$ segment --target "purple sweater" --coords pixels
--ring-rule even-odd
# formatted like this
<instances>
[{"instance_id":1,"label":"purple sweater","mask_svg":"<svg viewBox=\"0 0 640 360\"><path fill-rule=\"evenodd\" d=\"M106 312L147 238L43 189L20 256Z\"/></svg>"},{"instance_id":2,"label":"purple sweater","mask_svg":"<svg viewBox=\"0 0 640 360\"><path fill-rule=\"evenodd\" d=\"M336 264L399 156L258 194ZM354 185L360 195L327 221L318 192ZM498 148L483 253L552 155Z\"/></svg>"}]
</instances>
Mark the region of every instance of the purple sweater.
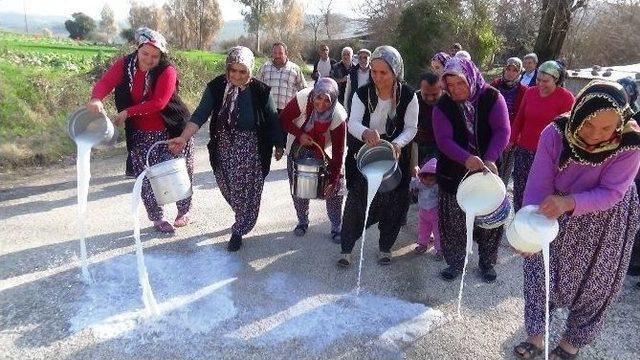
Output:
<instances>
[{"instance_id":1,"label":"purple sweater","mask_svg":"<svg viewBox=\"0 0 640 360\"><path fill-rule=\"evenodd\" d=\"M626 150L611 158L598 166L583 165L572 161L562 170L558 169L560 155L564 147L562 135L552 122L542 132L535 157L524 193L524 205L538 205L548 196L559 192L572 195L575 201L575 208L572 215L577 216L610 208L622 199L634 180L640 166L640 150Z\"/></svg>"},{"instance_id":2,"label":"purple sweater","mask_svg":"<svg viewBox=\"0 0 640 360\"><path fill-rule=\"evenodd\" d=\"M507 106L503 96L499 92L496 100L489 114L489 122L492 132L492 137L483 160L494 162L498 159L504 150L508 142L510 135L510 124ZM451 123L440 109L436 106L433 111L433 129L436 142L439 150L452 160L464 165L468 157L472 155L466 150L460 147L453 139L453 129Z\"/></svg>"}]
</instances>

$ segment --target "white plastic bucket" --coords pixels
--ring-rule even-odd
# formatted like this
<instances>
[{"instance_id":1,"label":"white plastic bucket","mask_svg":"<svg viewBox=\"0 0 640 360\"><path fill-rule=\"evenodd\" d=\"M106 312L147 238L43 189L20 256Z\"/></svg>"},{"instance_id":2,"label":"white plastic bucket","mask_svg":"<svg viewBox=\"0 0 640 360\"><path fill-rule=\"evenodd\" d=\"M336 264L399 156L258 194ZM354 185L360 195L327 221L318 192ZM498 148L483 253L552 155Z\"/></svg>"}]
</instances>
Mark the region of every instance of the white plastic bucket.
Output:
<instances>
[{"instance_id":1,"label":"white plastic bucket","mask_svg":"<svg viewBox=\"0 0 640 360\"><path fill-rule=\"evenodd\" d=\"M478 216L488 215L497 210L504 202L506 195L506 189L503 182L498 176L487 170L483 172L479 172L469 175L467 173L459 185L456 195L456 199L459 206L467 213L472 213Z\"/></svg>"},{"instance_id":2,"label":"white plastic bucket","mask_svg":"<svg viewBox=\"0 0 640 360\"><path fill-rule=\"evenodd\" d=\"M166 141L158 141L151 146L148 151L146 157L147 171L146 175L149 181L158 205L163 205L176 202L187 198L192 195L192 185L188 174L185 157L180 157L159 163L152 166L149 165L149 155L154 148L159 145L169 143Z\"/></svg>"},{"instance_id":3,"label":"white plastic bucket","mask_svg":"<svg viewBox=\"0 0 640 360\"><path fill-rule=\"evenodd\" d=\"M559 230L559 225L558 220L550 219L538 212L538 206L534 205L529 205L520 209L516 214L506 233L507 238L512 247L519 251L529 253L535 253L542 250L542 244L546 243L550 243L557 237Z\"/></svg>"}]
</instances>

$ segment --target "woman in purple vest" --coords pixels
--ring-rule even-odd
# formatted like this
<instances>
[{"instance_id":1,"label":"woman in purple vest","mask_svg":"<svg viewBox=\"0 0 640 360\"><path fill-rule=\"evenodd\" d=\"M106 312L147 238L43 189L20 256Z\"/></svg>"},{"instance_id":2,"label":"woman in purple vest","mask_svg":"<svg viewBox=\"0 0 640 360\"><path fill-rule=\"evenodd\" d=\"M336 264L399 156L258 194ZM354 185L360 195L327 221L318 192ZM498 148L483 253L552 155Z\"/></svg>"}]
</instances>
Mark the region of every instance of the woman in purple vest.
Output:
<instances>
[{"instance_id":1,"label":"woman in purple vest","mask_svg":"<svg viewBox=\"0 0 640 360\"><path fill-rule=\"evenodd\" d=\"M640 165L640 129L633 119L622 86L612 82L593 81L580 93L570 114L559 117L543 130L525 190L523 205L539 205L539 212L550 218L559 220L560 231L550 248L550 310L564 308L569 310L565 331L559 343L552 353L551 359L574 359L579 349L593 341L601 331L605 315L621 290L630 258L635 234L639 226L639 203L634 181ZM544 346L545 316L545 288L543 259L540 253L524 255L524 287L526 340L513 349L518 358L530 359L541 353Z\"/></svg>"},{"instance_id":2,"label":"woman in purple vest","mask_svg":"<svg viewBox=\"0 0 640 360\"><path fill-rule=\"evenodd\" d=\"M445 85L445 94L441 96L434 109L433 118L433 129L440 155L438 159L437 174L439 189L439 213L442 249L444 257L449 267L440 272L444 280L453 280L461 273L466 252L466 240L465 214L456 201L456 194L458 186L467 171L473 172L488 169L497 174L497 163L507 144L510 132L508 111L506 103L499 91L485 83L481 74L472 61L464 58L454 57L447 61L441 82ZM484 281L493 282L497 276L494 268L497 258L498 246L503 233L503 226L493 229L473 228L474 240L478 243L481 273Z\"/></svg>"}]
</instances>

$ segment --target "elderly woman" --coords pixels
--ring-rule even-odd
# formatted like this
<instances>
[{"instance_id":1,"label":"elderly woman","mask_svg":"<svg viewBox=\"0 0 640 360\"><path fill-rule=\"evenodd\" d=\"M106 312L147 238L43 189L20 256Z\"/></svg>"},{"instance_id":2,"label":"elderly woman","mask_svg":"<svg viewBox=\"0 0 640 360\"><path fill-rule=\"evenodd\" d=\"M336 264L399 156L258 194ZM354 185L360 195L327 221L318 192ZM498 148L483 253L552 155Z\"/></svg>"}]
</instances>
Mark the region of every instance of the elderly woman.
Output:
<instances>
[{"instance_id":1,"label":"elderly woman","mask_svg":"<svg viewBox=\"0 0 640 360\"><path fill-rule=\"evenodd\" d=\"M509 149L513 148L514 159L513 180L513 203L516 211L522 207L523 194L531 166L542 130L558 116L570 110L575 100L573 95L567 90L559 85L563 83L565 77L564 70L556 61L551 60L543 63L538 70L537 85L526 91L517 115L513 122Z\"/></svg>"},{"instance_id":2,"label":"elderly woman","mask_svg":"<svg viewBox=\"0 0 640 360\"><path fill-rule=\"evenodd\" d=\"M372 82L358 89L352 100L351 112L348 124L348 151L345 163L348 193L345 205L341 235L341 256L337 265L345 267L350 266L352 250L364 227L377 223L380 231L378 262L383 266L391 263L391 249L396 240L409 206L410 160L410 143L417 131L418 115L418 101L412 88L403 83L404 73L403 61L398 51L390 46L380 46L373 51L371 63L371 74ZM396 188L388 192L376 194L370 206L367 224L365 224L365 211L367 207L367 181L357 168L355 156L364 143L370 146L376 146L382 139L389 141L393 146L402 174L402 179Z\"/></svg>"},{"instance_id":3,"label":"elderly woman","mask_svg":"<svg viewBox=\"0 0 640 360\"><path fill-rule=\"evenodd\" d=\"M550 246L550 309L567 308L569 312L565 331L558 345L551 354L551 359L574 359L579 349L594 341L601 330L608 309L620 292L630 257L634 236L638 229L639 203L634 181L640 162L640 130L637 123L630 118L631 113L621 86L614 83L596 81L589 84L579 95L571 113L558 118L542 132L524 197L524 205L539 205L541 214L560 221L560 233ZM545 326L545 299L544 268L542 254L524 254L524 269L525 326L529 338L514 348L517 357L529 359L542 352Z\"/></svg>"},{"instance_id":4,"label":"elderly woman","mask_svg":"<svg viewBox=\"0 0 640 360\"><path fill-rule=\"evenodd\" d=\"M321 78L315 83L314 88L309 88L299 91L280 114L281 127L289 133L286 150L288 154L287 167L290 184L293 184L293 162L298 158L314 157L321 158L325 157L324 149L331 147L332 155L329 162L329 175L327 187L323 190L326 203L327 216L331 222L331 236L334 242L340 243L340 236L343 196L341 179L343 164L346 134L346 123L347 115L345 110L338 102L338 85L332 78ZM303 236L307 231L309 224L309 200L299 198L292 193L293 202L298 218L298 223L294 230L295 236ZM323 152L316 148L315 144L319 145Z\"/></svg>"},{"instance_id":5,"label":"elderly woman","mask_svg":"<svg viewBox=\"0 0 640 360\"><path fill-rule=\"evenodd\" d=\"M338 102L343 105L345 104L345 93L351 70L354 66L352 63L353 51L352 47L346 47L342 49L341 56L341 61L337 63L332 66L331 77L337 82L339 90Z\"/></svg>"},{"instance_id":6,"label":"elderly woman","mask_svg":"<svg viewBox=\"0 0 640 360\"><path fill-rule=\"evenodd\" d=\"M116 125L127 127L127 144L134 176L139 176L146 167L146 153L155 142L165 140L181 133L189 116L188 110L178 95L177 69L170 62L167 55L168 50L165 38L159 33L147 28L140 28L135 32L138 48L134 52L117 60L94 86L91 99L86 107L93 112L104 112L102 100L115 89L115 102L118 113L115 119ZM189 220L188 215L191 205L191 197L177 202L178 214L172 226L163 216L163 210L157 203L149 182L146 178L142 187L142 198L149 218L153 223L156 230L165 233L175 232L174 227L186 226ZM173 158L172 154L164 147L156 147L149 159L151 165ZM189 142L180 150L186 159L189 176L193 175L193 142Z\"/></svg>"},{"instance_id":7,"label":"elderly woman","mask_svg":"<svg viewBox=\"0 0 640 360\"><path fill-rule=\"evenodd\" d=\"M516 57L512 57L507 60L506 65L503 69L502 76L494 80L491 85L497 89L503 96L507 105L509 116L510 125L512 125L525 94L527 86L521 84L520 79L523 67L522 61ZM506 187L510 180L514 165L514 158L513 149L508 149L503 155L500 168L499 173Z\"/></svg>"},{"instance_id":8,"label":"elderly woman","mask_svg":"<svg viewBox=\"0 0 640 360\"><path fill-rule=\"evenodd\" d=\"M443 74L445 92L434 108L433 130L440 154L436 173L440 190L439 197L439 224L443 253L448 266L440 275L446 280L451 281L461 273L466 253L466 240L465 214L456 201L457 189L466 172L482 171L486 168L497 174L497 163L508 142L510 129L507 107L504 98L499 91L487 84L473 62L464 58L454 57L448 61ZM494 229L484 229L476 226L473 231L474 240L478 243L481 275L486 282L493 282L497 276L494 268L497 258L498 247L503 233L502 226Z\"/></svg>"},{"instance_id":9,"label":"elderly woman","mask_svg":"<svg viewBox=\"0 0 640 360\"><path fill-rule=\"evenodd\" d=\"M217 77L208 83L200 103L180 136L171 140L170 147L173 152L179 152L206 121L211 117L210 126L211 139L208 144L209 158L220 191L235 213L235 222L232 227L232 233L228 246L229 251L238 251L242 244L242 237L251 231L255 225L259 211L264 179L269 173L273 147L276 147L275 157L278 161L283 155L284 141L275 106L267 85L252 77L252 71L254 64L254 55L247 47L236 46L230 49L226 61L226 73Z\"/></svg>"},{"instance_id":10,"label":"elderly woman","mask_svg":"<svg viewBox=\"0 0 640 360\"><path fill-rule=\"evenodd\" d=\"M445 66L447 62L451 57L448 53L442 52L437 52L430 60L430 65L431 69L436 75L441 76L443 74Z\"/></svg>"}]
</instances>

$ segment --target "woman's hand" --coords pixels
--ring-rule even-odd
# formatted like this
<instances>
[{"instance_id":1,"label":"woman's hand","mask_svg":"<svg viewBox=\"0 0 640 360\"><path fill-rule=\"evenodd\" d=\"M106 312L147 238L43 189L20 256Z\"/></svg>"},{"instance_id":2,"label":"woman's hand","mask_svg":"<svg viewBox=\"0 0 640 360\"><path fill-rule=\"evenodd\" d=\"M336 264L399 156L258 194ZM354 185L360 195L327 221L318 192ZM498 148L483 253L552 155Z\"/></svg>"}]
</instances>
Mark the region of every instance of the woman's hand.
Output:
<instances>
[{"instance_id":1,"label":"woman's hand","mask_svg":"<svg viewBox=\"0 0 640 360\"><path fill-rule=\"evenodd\" d=\"M514 248L513 247L514 252L515 252L522 257L526 259L527 258L529 258L537 254L537 253L522 252Z\"/></svg>"},{"instance_id":2,"label":"woman's hand","mask_svg":"<svg viewBox=\"0 0 640 360\"><path fill-rule=\"evenodd\" d=\"M417 177L418 175L418 171L419 173L420 167L418 166L416 166L411 169L411 176L413 177Z\"/></svg>"},{"instance_id":3,"label":"woman's hand","mask_svg":"<svg viewBox=\"0 0 640 360\"><path fill-rule=\"evenodd\" d=\"M484 166L490 170L493 173L497 175L498 174L498 170L496 165L494 162L488 161L484 161Z\"/></svg>"},{"instance_id":4,"label":"woman's hand","mask_svg":"<svg viewBox=\"0 0 640 360\"><path fill-rule=\"evenodd\" d=\"M572 211L575 207L575 201L572 196L568 196L548 195L543 201L540 205L538 212L543 215L551 219L557 219L563 214L567 212Z\"/></svg>"},{"instance_id":5,"label":"woman's hand","mask_svg":"<svg viewBox=\"0 0 640 360\"><path fill-rule=\"evenodd\" d=\"M128 116L127 111L128 110L123 110L116 115L115 121L115 125L118 126L123 126Z\"/></svg>"},{"instance_id":6,"label":"woman's hand","mask_svg":"<svg viewBox=\"0 0 640 360\"><path fill-rule=\"evenodd\" d=\"M377 130L367 129L363 132L362 137L365 143L370 146L377 146L381 139L379 134Z\"/></svg>"},{"instance_id":7,"label":"woman's hand","mask_svg":"<svg viewBox=\"0 0 640 360\"><path fill-rule=\"evenodd\" d=\"M188 140L181 136L180 136L168 140L168 147L171 153L175 154L176 155L182 152L186 146Z\"/></svg>"},{"instance_id":8,"label":"woman's hand","mask_svg":"<svg viewBox=\"0 0 640 360\"><path fill-rule=\"evenodd\" d=\"M102 101L99 99L94 99L96 98L92 99L87 103L86 107L90 112L95 113L104 113L104 107Z\"/></svg>"},{"instance_id":9,"label":"woman's hand","mask_svg":"<svg viewBox=\"0 0 640 360\"><path fill-rule=\"evenodd\" d=\"M302 133L299 138L299 142L301 146L311 146L313 142L313 141L312 137L305 133Z\"/></svg>"},{"instance_id":10,"label":"woman's hand","mask_svg":"<svg viewBox=\"0 0 640 360\"><path fill-rule=\"evenodd\" d=\"M391 144L393 145L394 155L397 161L401 155L402 148L397 144L392 142Z\"/></svg>"},{"instance_id":11,"label":"woman's hand","mask_svg":"<svg viewBox=\"0 0 640 360\"><path fill-rule=\"evenodd\" d=\"M284 149L280 147L276 147L274 155L276 160L278 161L282 158L284 153Z\"/></svg>"},{"instance_id":12,"label":"woman's hand","mask_svg":"<svg viewBox=\"0 0 640 360\"><path fill-rule=\"evenodd\" d=\"M479 171L483 170L485 165L483 161L478 157L473 155L470 155L465 162L465 167L470 171Z\"/></svg>"}]
</instances>

